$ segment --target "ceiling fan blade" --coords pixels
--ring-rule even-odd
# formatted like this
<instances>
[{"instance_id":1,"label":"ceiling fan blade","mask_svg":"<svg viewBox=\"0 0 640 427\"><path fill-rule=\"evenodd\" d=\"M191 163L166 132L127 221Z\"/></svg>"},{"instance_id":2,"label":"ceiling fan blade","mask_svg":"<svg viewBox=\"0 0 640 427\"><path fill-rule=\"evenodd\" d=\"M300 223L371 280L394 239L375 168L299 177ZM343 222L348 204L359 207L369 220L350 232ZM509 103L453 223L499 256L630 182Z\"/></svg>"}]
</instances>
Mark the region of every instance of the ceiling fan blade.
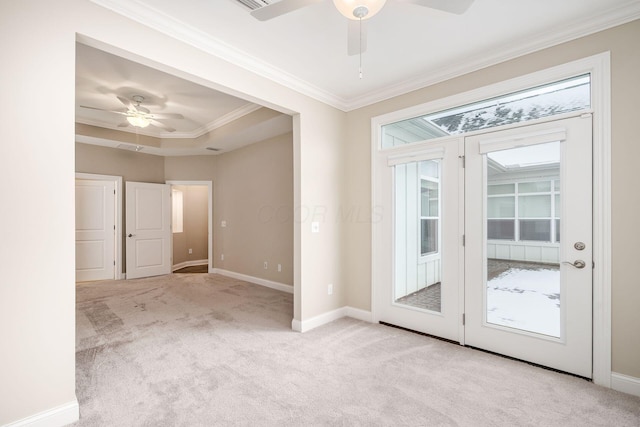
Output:
<instances>
[{"instance_id":1,"label":"ceiling fan blade","mask_svg":"<svg viewBox=\"0 0 640 427\"><path fill-rule=\"evenodd\" d=\"M414 4L447 12L455 14L464 14L474 1L475 0L397 0L398 2L405 3L409 3Z\"/></svg>"},{"instance_id":2,"label":"ceiling fan blade","mask_svg":"<svg viewBox=\"0 0 640 427\"><path fill-rule=\"evenodd\" d=\"M347 41L348 55L350 56L357 55L363 53L367 50L367 21L348 20L348 43Z\"/></svg>"},{"instance_id":3,"label":"ceiling fan blade","mask_svg":"<svg viewBox=\"0 0 640 427\"><path fill-rule=\"evenodd\" d=\"M154 119L184 119L184 117L182 114L174 113L153 113L152 115Z\"/></svg>"},{"instance_id":4,"label":"ceiling fan blade","mask_svg":"<svg viewBox=\"0 0 640 427\"><path fill-rule=\"evenodd\" d=\"M131 101L123 97L119 96L117 96L117 99L126 107L131 110L137 111L136 110L135 104Z\"/></svg>"},{"instance_id":5,"label":"ceiling fan blade","mask_svg":"<svg viewBox=\"0 0 640 427\"><path fill-rule=\"evenodd\" d=\"M79 107L81 108L95 110L99 111L112 112L112 110L107 110L100 108L93 107L81 105Z\"/></svg>"},{"instance_id":6,"label":"ceiling fan blade","mask_svg":"<svg viewBox=\"0 0 640 427\"><path fill-rule=\"evenodd\" d=\"M252 16L261 21L269 20L301 8L324 1L325 0L281 0L275 3L256 9L251 12Z\"/></svg>"},{"instance_id":7,"label":"ceiling fan blade","mask_svg":"<svg viewBox=\"0 0 640 427\"><path fill-rule=\"evenodd\" d=\"M88 106L84 106L80 105L79 107L81 108L99 111L117 114L124 115L126 116L127 114L126 109L122 111L118 110L109 110L93 107Z\"/></svg>"},{"instance_id":8,"label":"ceiling fan blade","mask_svg":"<svg viewBox=\"0 0 640 427\"><path fill-rule=\"evenodd\" d=\"M175 129L160 122L156 120L152 119L151 121L150 119L150 124L154 126L164 130L168 132L173 132L177 129Z\"/></svg>"}]
</instances>

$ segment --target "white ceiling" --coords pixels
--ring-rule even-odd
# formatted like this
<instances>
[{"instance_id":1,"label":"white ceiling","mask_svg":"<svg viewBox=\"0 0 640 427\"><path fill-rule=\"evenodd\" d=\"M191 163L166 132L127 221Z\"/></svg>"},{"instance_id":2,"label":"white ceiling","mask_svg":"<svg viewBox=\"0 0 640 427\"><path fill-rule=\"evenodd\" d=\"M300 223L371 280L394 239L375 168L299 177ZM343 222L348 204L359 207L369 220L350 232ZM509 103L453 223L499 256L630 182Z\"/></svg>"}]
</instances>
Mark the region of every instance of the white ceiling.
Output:
<instances>
[{"instance_id":1,"label":"white ceiling","mask_svg":"<svg viewBox=\"0 0 640 427\"><path fill-rule=\"evenodd\" d=\"M326 0L268 21L259 21L251 16L248 9L233 0L91 0L97 3L188 43L193 43L237 64L278 81L346 111L511 58L636 19L640 18L640 0L476 0L464 15L456 15L394 0L389 0L379 14L368 20L368 48L363 57L364 78L358 79L359 57L347 55L347 19L340 15L330 0Z\"/></svg>"},{"instance_id":2,"label":"white ceiling","mask_svg":"<svg viewBox=\"0 0 640 427\"><path fill-rule=\"evenodd\" d=\"M347 20L335 8L331 0L326 0L268 21L259 21L250 15L249 9L232 0L90 0L96 3L176 38L343 110L347 111L562 42L640 18L640 0L476 0L464 15L455 15L394 0L388 0L381 12L368 21L368 47L362 58L364 76L358 77L359 57L347 55ZM154 136L168 142L147 151L167 155L203 154L207 145L227 151L290 131L290 117L265 115L253 126L244 126L244 131L216 141L211 131L239 119L260 115L257 105L78 43L76 104L107 109L124 108L116 96L128 98L136 94L145 96L144 105L154 113L181 113L186 119L164 120L177 131L168 133L152 127L141 129L116 127L124 120L116 114L76 108L77 122ZM117 146L117 142L85 138L85 142ZM186 138L199 142L186 146L171 138Z\"/></svg>"}]
</instances>

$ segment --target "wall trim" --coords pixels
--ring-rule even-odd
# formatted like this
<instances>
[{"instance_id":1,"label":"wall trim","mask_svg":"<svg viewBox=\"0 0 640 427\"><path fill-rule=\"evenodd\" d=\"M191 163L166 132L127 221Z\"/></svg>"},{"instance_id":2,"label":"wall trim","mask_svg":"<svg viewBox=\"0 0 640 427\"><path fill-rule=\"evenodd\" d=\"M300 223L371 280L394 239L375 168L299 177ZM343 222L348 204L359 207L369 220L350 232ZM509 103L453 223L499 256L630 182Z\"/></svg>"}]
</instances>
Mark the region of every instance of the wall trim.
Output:
<instances>
[{"instance_id":1,"label":"wall trim","mask_svg":"<svg viewBox=\"0 0 640 427\"><path fill-rule=\"evenodd\" d=\"M292 330L299 332L306 332L334 321L344 317L349 317L358 320L364 321L369 323L373 323L372 312L346 306L340 308L321 314L307 320L301 321L294 319L292 321Z\"/></svg>"},{"instance_id":2,"label":"wall trim","mask_svg":"<svg viewBox=\"0 0 640 427\"><path fill-rule=\"evenodd\" d=\"M210 273L214 274L218 274L240 280L263 286L281 291L288 293L293 294L293 286L269 280L247 275L226 270L217 268L212 268L214 269L210 269Z\"/></svg>"},{"instance_id":3,"label":"wall trim","mask_svg":"<svg viewBox=\"0 0 640 427\"><path fill-rule=\"evenodd\" d=\"M206 259L201 259L203 260L198 260L186 261L176 264L175 263L172 267L172 272L174 272L177 270L184 268L193 266L208 265L208 260Z\"/></svg>"},{"instance_id":4,"label":"wall trim","mask_svg":"<svg viewBox=\"0 0 640 427\"><path fill-rule=\"evenodd\" d=\"M22 419L5 425L4 427L20 427L24 426L35 427L60 427L68 425L79 420L79 405L76 398L72 401L67 403Z\"/></svg>"},{"instance_id":5,"label":"wall trim","mask_svg":"<svg viewBox=\"0 0 640 427\"><path fill-rule=\"evenodd\" d=\"M346 316L354 319L364 321L370 323L374 323L373 316L372 312L348 306L346 306Z\"/></svg>"},{"instance_id":6,"label":"wall trim","mask_svg":"<svg viewBox=\"0 0 640 427\"><path fill-rule=\"evenodd\" d=\"M611 388L615 390L640 397L640 378L638 378L614 372L612 372L611 377Z\"/></svg>"}]
</instances>

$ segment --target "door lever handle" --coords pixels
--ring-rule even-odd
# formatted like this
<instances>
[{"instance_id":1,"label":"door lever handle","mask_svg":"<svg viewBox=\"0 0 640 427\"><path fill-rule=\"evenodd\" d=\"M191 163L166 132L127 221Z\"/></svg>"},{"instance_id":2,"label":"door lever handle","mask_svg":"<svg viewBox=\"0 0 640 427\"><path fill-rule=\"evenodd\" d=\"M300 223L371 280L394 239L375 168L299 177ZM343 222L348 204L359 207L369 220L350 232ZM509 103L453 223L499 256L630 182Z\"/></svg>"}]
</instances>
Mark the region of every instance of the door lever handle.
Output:
<instances>
[{"instance_id":1,"label":"door lever handle","mask_svg":"<svg viewBox=\"0 0 640 427\"><path fill-rule=\"evenodd\" d=\"M579 269L581 269L585 268L586 264L584 261L580 260L577 260L572 263L573 262L563 262L563 264L567 264Z\"/></svg>"},{"instance_id":2,"label":"door lever handle","mask_svg":"<svg viewBox=\"0 0 640 427\"><path fill-rule=\"evenodd\" d=\"M130 235L129 233L127 237L129 237L130 238L135 236L135 235L130 233Z\"/></svg>"}]
</instances>

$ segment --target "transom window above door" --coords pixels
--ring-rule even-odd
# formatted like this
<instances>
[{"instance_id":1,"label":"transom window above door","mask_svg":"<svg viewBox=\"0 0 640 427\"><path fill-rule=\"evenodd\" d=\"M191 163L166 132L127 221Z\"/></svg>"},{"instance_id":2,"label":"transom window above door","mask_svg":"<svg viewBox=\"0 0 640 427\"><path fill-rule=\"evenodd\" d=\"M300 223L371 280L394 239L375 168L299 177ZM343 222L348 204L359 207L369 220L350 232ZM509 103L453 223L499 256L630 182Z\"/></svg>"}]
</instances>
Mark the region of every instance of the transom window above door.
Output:
<instances>
[{"instance_id":1,"label":"transom window above door","mask_svg":"<svg viewBox=\"0 0 640 427\"><path fill-rule=\"evenodd\" d=\"M591 108L591 77L588 73L579 76L523 90L465 105L388 124L382 126L382 149L390 148L450 135L462 134L475 131L519 122L523 122Z\"/></svg>"}]
</instances>

